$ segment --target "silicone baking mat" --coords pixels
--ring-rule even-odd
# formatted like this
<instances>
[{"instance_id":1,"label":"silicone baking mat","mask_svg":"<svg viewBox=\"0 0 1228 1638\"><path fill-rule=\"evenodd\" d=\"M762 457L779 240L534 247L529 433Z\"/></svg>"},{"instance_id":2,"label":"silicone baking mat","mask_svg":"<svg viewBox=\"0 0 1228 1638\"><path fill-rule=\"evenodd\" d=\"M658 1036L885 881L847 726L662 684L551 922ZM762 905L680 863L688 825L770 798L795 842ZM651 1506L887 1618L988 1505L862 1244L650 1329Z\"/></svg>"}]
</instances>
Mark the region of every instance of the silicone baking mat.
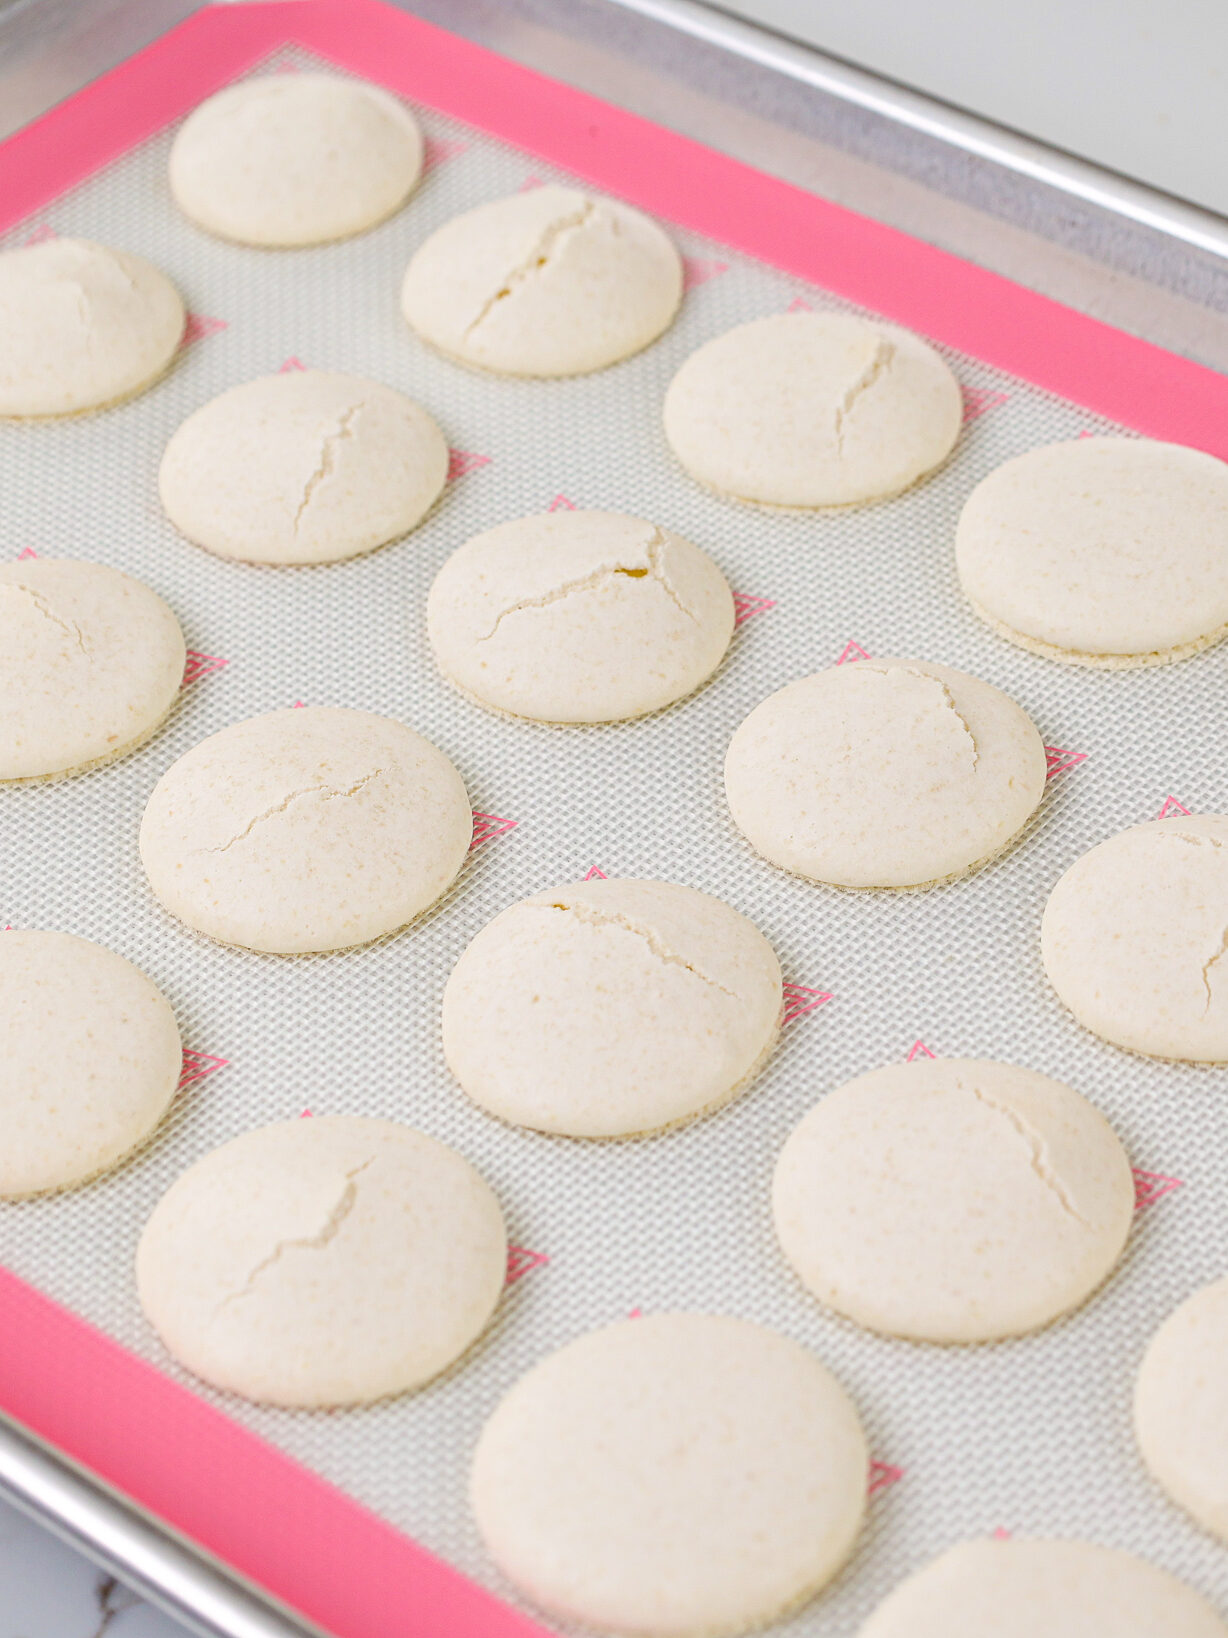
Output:
<instances>
[{"instance_id":1,"label":"silicone baking mat","mask_svg":"<svg viewBox=\"0 0 1228 1638\"><path fill-rule=\"evenodd\" d=\"M0 1404L342 1638L521 1633L535 1629L485 1557L465 1504L468 1459L483 1418L526 1368L581 1331L635 1311L695 1307L758 1319L816 1350L856 1398L875 1454L869 1517L853 1561L834 1587L785 1626L796 1638L846 1638L897 1580L958 1539L1000 1531L1080 1535L1147 1555L1228 1608L1228 1557L1166 1502L1145 1476L1129 1432L1131 1380L1147 1337L1181 1298L1228 1268L1225 1072L1154 1063L1113 1050L1077 1027L1044 984L1038 923L1050 885L1088 845L1164 808L1228 809L1222 748L1228 647L1164 669L1110 675L1058 667L1005 644L975 620L958 595L951 547L957 513L972 484L1011 454L1088 431L1141 430L1228 452L1228 382L377 5L313 3L206 12L0 150L9 245L57 232L142 252L176 280L194 314L179 362L155 389L115 411L59 424L0 425L0 553L80 556L116 565L153 585L180 614L193 655L179 708L137 755L78 779L0 792L0 924L64 929L108 944L145 969L172 999L187 1046L183 1092L151 1145L108 1177L63 1196L0 1206ZM473 1357L425 1390L368 1409L312 1414L255 1408L197 1385L164 1355L136 1304L131 1259L140 1228L165 1187L191 1161L241 1130L307 1111L383 1115L413 1123L468 1155L499 1191L514 1244L505 1302ZM785 1135L823 1093L855 1073L918 1053L1003 1057L1068 1080L1108 1114L1139 1169L1139 1214L1122 1267L1090 1304L1041 1335L993 1348L935 1349L875 1338L824 1312L800 1289L774 1246L769 1177ZM781 1046L752 1089L721 1113L655 1140L586 1145L508 1129L472 1108L445 1071L437 1026L442 984L470 937L509 902L592 871L673 879L721 896L756 921L778 950L790 988ZM205 735L249 715L294 703L352 705L403 717L455 759L479 814L469 863L451 893L410 931L349 954L281 960L221 947L189 934L151 900L136 855L140 812L162 770ZM786 877L752 855L728 821L719 776L729 734L756 703L792 678L867 654L936 658L991 680L1024 704L1052 751L1041 813L1009 853L963 882L920 894L839 893ZM712 552L739 596L739 628L717 678L686 703L635 724L563 731L495 719L455 695L436 675L423 635L424 595L445 557L473 532L520 514L565 506L621 508L676 528ZM783 516L724 503L690 483L668 457L658 413L666 383L695 346L737 322L795 307L848 308L854 299L935 336L965 386L968 419L954 458L937 476L891 503L822 516ZM186 414L232 383L304 365L363 372L411 393L439 419L455 453L444 501L417 532L363 560L322 569L266 570L221 562L179 539L160 514L154 481L163 444ZM566 175L566 168L673 220L690 285L675 327L645 354L588 379L517 383L457 369L415 342L398 313L399 278L414 246L459 210ZM372 233L332 247L280 253L231 247L195 231L171 206L164 175L174 121L216 86L245 72L316 67L324 59L408 94L430 137L428 174L406 209Z\"/></svg>"}]
</instances>

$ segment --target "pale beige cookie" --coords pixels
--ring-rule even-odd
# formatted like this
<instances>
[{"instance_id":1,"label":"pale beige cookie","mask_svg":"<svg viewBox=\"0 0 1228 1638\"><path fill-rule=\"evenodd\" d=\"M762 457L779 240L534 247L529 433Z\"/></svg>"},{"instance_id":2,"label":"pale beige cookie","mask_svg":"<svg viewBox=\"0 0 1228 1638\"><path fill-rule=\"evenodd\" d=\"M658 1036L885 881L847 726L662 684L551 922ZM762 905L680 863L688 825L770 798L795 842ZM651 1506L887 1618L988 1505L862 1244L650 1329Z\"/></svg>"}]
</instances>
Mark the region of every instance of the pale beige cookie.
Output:
<instances>
[{"instance_id":1,"label":"pale beige cookie","mask_svg":"<svg viewBox=\"0 0 1228 1638\"><path fill-rule=\"evenodd\" d=\"M856 1411L840 1385L811 1353L775 1332L740 1319L676 1312L628 1320L582 1336L542 1361L508 1392L484 1427L474 1458L470 1495L479 1529L497 1565L527 1597L561 1618L616 1632L670 1638L715 1638L755 1629L805 1602L831 1580L851 1553L865 1510L868 1454Z\"/></svg>"},{"instance_id":2,"label":"pale beige cookie","mask_svg":"<svg viewBox=\"0 0 1228 1638\"><path fill-rule=\"evenodd\" d=\"M746 1085L773 1047L781 1006L781 973L772 949L753 923L719 900L685 887L658 881L596 878L539 893L503 911L477 935L454 968L443 993L443 1046L449 1066L469 1096L495 1116L533 1129L583 1137L625 1137L658 1130L725 1104Z\"/></svg>"},{"instance_id":3,"label":"pale beige cookie","mask_svg":"<svg viewBox=\"0 0 1228 1638\"><path fill-rule=\"evenodd\" d=\"M473 537L449 557L432 586L427 605L427 630L440 671L477 703L517 716L556 723L605 722L640 716L684 697L706 680L720 663L734 629L733 599L723 574L706 554L683 537L638 518L602 511L564 511L512 520Z\"/></svg>"},{"instance_id":4,"label":"pale beige cookie","mask_svg":"<svg viewBox=\"0 0 1228 1638\"><path fill-rule=\"evenodd\" d=\"M268 375L229 389L183 421L165 449L159 473L160 496L170 521L191 541L224 557L259 563L294 564L333 562L367 552L411 530L431 508L446 483L450 453L442 433L428 413L404 395L374 381L340 373L306 370Z\"/></svg>"},{"instance_id":5,"label":"pale beige cookie","mask_svg":"<svg viewBox=\"0 0 1228 1638\"><path fill-rule=\"evenodd\" d=\"M1217 1063L1228 1061L1228 877L1228 815L1175 816L1133 827L1093 847L1068 869L1051 892L1041 925L1041 951L1047 977L1079 1022L1113 1044L1160 1058Z\"/></svg>"},{"instance_id":6,"label":"pale beige cookie","mask_svg":"<svg viewBox=\"0 0 1228 1638\"><path fill-rule=\"evenodd\" d=\"M1228 1629L1209 1603L1183 1582L1134 1555L1085 1542L1064 1540L985 1540L964 1542L941 1555L896 1588L859 1630L858 1638L1228 1638Z\"/></svg>"},{"instance_id":7,"label":"pale beige cookie","mask_svg":"<svg viewBox=\"0 0 1228 1638\"><path fill-rule=\"evenodd\" d=\"M178 696L184 672L186 646L174 613L152 589L112 568L79 560L39 558L0 565L0 781L40 779L71 773L119 757L145 741L163 720Z\"/></svg>"},{"instance_id":8,"label":"pale beige cookie","mask_svg":"<svg viewBox=\"0 0 1228 1638\"><path fill-rule=\"evenodd\" d=\"M175 138L168 163L171 192L180 209L197 225L224 239L255 246L294 247L326 243L360 233L386 219L401 206L417 184L422 169L423 139L414 115L392 94L367 83L319 73L284 73L242 81L210 97L187 118Z\"/></svg>"},{"instance_id":9,"label":"pale beige cookie","mask_svg":"<svg viewBox=\"0 0 1228 1638\"><path fill-rule=\"evenodd\" d=\"M1134 1427L1139 1446L1147 1466L1166 1492L1204 1528L1228 1544L1228 1279L1222 1279L1196 1292L1171 1314L1151 1339L1137 1378L1134 1401Z\"/></svg>"},{"instance_id":10,"label":"pale beige cookie","mask_svg":"<svg viewBox=\"0 0 1228 1638\"><path fill-rule=\"evenodd\" d=\"M1018 834L1043 797L1046 773L1045 749L1031 720L1007 694L976 678L934 662L876 659L837 666L786 686L761 703L740 725L730 743L725 764L725 791L733 820L757 851L774 864L812 880L848 887L910 887L930 885L966 872L999 852Z\"/></svg>"},{"instance_id":11,"label":"pale beige cookie","mask_svg":"<svg viewBox=\"0 0 1228 1638\"><path fill-rule=\"evenodd\" d=\"M62 416L109 406L142 390L163 373L179 348L186 317L179 293L165 275L143 258L81 239L55 238L42 243L0 253L0 417Z\"/></svg>"},{"instance_id":12,"label":"pale beige cookie","mask_svg":"<svg viewBox=\"0 0 1228 1638\"><path fill-rule=\"evenodd\" d=\"M280 710L234 724L205 740L172 764L152 792L140 829L141 858L154 893L171 913L207 936L250 949L287 954L338 950L370 941L405 925L444 893L463 865L472 836L472 816L461 778L445 755L402 723L367 711L307 706Z\"/></svg>"},{"instance_id":13,"label":"pale beige cookie","mask_svg":"<svg viewBox=\"0 0 1228 1638\"><path fill-rule=\"evenodd\" d=\"M210 1385L268 1404L311 1407L364 1403L420 1386L458 1359L482 1332L497 1305L506 1276L507 1239L498 1201L477 1171L460 1154L416 1130L385 1119L317 1115L252 1130L212 1151L182 1174L163 1196L141 1235L136 1262L138 1290L145 1313L172 1355Z\"/></svg>"},{"instance_id":14,"label":"pale beige cookie","mask_svg":"<svg viewBox=\"0 0 1228 1638\"><path fill-rule=\"evenodd\" d=\"M976 610L996 631L1021 646L1068 663L1121 669L1178 661L1220 639L1228 628L1228 464L1198 450L1144 439L1096 437L1043 446L1005 462L974 488L961 513L956 536L956 558L961 584Z\"/></svg>"},{"instance_id":15,"label":"pale beige cookie","mask_svg":"<svg viewBox=\"0 0 1228 1638\"><path fill-rule=\"evenodd\" d=\"M777 1162L772 1197L774 1223L783 1252L806 1285L823 1303L868 1329L921 1341L952 1343L988 1342L1037 1330L1080 1304L1109 1274L1125 1245L1136 1201L1129 1160L1111 1127L1089 1103L1064 1084L1016 1066L988 1061L920 1058L867 1073L828 1093L792 1132Z\"/></svg>"},{"instance_id":16,"label":"pale beige cookie","mask_svg":"<svg viewBox=\"0 0 1228 1638\"><path fill-rule=\"evenodd\" d=\"M613 199L556 186L542 186L482 205L448 221L418 248L408 266L402 290L403 315L423 340L463 363L508 375L554 377L582 374L608 366L645 348L667 328L678 309L683 287L681 258L669 238L651 219Z\"/></svg>"},{"instance_id":17,"label":"pale beige cookie","mask_svg":"<svg viewBox=\"0 0 1228 1638\"><path fill-rule=\"evenodd\" d=\"M61 932L11 930L0 932L0 1197L20 1197L77 1184L116 1164L154 1129L170 1104L182 1072L181 1040L170 1005L146 975L119 955L99 944Z\"/></svg>"},{"instance_id":18,"label":"pale beige cookie","mask_svg":"<svg viewBox=\"0 0 1228 1638\"><path fill-rule=\"evenodd\" d=\"M665 434L678 460L698 481L735 499L782 507L806 508L870 502L895 495L942 463L959 436L963 410L960 386L940 355L920 338L897 326L831 313L778 314L737 326L703 345L687 359L670 384L664 403Z\"/></svg>"}]
</instances>

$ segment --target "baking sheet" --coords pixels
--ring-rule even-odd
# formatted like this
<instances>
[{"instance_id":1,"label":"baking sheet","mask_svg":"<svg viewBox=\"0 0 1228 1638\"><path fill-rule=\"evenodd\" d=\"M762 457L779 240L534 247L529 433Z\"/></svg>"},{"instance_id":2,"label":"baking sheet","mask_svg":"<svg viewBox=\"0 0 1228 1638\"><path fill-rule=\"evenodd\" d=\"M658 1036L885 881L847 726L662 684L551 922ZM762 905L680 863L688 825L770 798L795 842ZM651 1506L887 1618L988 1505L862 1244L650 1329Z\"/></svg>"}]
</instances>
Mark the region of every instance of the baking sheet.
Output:
<instances>
[{"instance_id":1,"label":"baking sheet","mask_svg":"<svg viewBox=\"0 0 1228 1638\"><path fill-rule=\"evenodd\" d=\"M1082 850L1174 799L1192 810L1228 807L1221 758L1226 649L1161 670L1109 675L1060 668L1008 646L978 623L959 600L950 543L962 498L1001 459L1055 438L1117 428L969 359L948 355L969 392L971 419L948 467L910 494L880 506L812 518L759 512L708 496L673 466L660 429L659 403L674 369L705 338L801 300L816 309L848 306L721 246L679 232L693 281L677 325L651 350L601 375L553 384L489 379L450 365L417 344L398 314L399 278L414 246L456 212L559 173L474 130L419 109L433 146L430 173L404 212L363 238L316 250L260 253L209 240L176 215L164 184L169 132L126 156L6 238L75 233L143 253L175 278L196 318L179 363L155 390L114 412L61 424L0 426L0 552L89 557L139 575L171 602L200 661L167 728L131 759L67 782L0 792L0 924L57 928L106 942L145 969L173 1001L195 1073L151 1146L106 1179L63 1197L0 1206L0 1256L7 1265L513 1602L485 1557L464 1503L468 1457L485 1415L526 1368L577 1333L632 1311L694 1306L764 1321L814 1348L851 1390L868 1427L878 1488L857 1554L837 1585L784 1630L844 1638L899 1578L957 1539L998 1529L1085 1536L1147 1555L1228 1606L1228 1560L1149 1484L1128 1430L1132 1374L1151 1331L1180 1299L1228 1267L1222 1071L1149 1063L1096 1042L1066 1016L1043 982L1036 938L1047 889ZM138 1231L165 1187L191 1161L239 1131L307 1109L402 1118L463 1151L497 1188L520 1256L500 1314L478 1352L424 1392L360 1411L309 1413L262 1410L200 1388L166 1358L138 1311L130 1265ZM774 1158L792 1126L824 1091L917 1045L938 1053L1009 1058L1069 1081L1107 1113L1139 1169L1182 1184L1151 1183L1122 1268L1090 1305L1040 1336L991 1348L938 1350L879 1339L825 1313L800 1289L774 1246L767 1195ZM804 1005L752 1090L717 1116L657 1139L596 1146L508 1130L471 1108L444 1068L437 1031L441 987L467 941L504 905L592 869L680 881L722 896L763 928ZM214 946L176 925L148 895L136 851L137 825L150 788L174 758L230 721L296 702L358 706L402 717L454 758L478 812L493 816L453 892L408 933L344 955L277 960ZM1058 765L1040 813L1019 845L975 877L923 895L841 893L788 878L753 856L727 819L719 771L730 733L777 686L857 652L944 660L1006 688L1033 716ZM439 565L470 534L507 518L565 503L623 509L689 534L720 563L748 611L717 679L685 704L632 725L558 730L489 718L436 676L423 633L424 596ZM286 571L225 564L179 540L159 512L155 478L162 446L184 416L227 386L292 362L365 373L413 394L434 413L457 454L444 503L408 538L354 564ZM290 50L274 66L318 66Z\"/></svg>"}]
</instances>

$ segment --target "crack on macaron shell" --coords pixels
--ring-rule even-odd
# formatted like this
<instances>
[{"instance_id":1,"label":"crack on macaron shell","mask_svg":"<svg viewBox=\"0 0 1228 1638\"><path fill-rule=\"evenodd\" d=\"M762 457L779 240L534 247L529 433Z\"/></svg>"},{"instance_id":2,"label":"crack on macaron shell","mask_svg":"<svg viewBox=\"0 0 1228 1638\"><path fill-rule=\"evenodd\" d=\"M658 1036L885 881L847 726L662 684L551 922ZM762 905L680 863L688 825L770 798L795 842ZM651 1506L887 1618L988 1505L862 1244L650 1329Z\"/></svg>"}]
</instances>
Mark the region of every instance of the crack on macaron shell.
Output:
<instances>
[{"instance_id":1,"label":"crack on macaron shell","mask_svg":"<svg viewBox=\"0 0 1228 1638\"><path fill-rule=\"evenodd\" d=\"M252 1293L259 1276L277 1263L289 1249L320 1250L328 1246L336 1237L357 1202L357 1178L372 1165L377 1157L372 1156L343 1174L344 1182L340 1193L329 1209L323 1225L314 1235L283 1240L276 1243L272 1250L249 1271L240 1287L224 1296L214 1309L211 1318L215 1319L230 1304Z\"/></svg>"},{"instance_id":2,"label":"crack on macaron shell","mask_svg":"<svg viewBox=\"0 0 1228 1638\"><path fill-rule=\"evenodd\" d=\"M568 903L554 899L539 907L565 912L583 923L597 927L616 927L642 940L655 958L664 964L679 967L697 977L705 984L738 1001L741 997L668 948L655 930L620 913L600 911L590 904Z\"/></svg>"},{"instance_id":3,"label":"crack on macaron shell","mask_svg":"<svg viewBox=\"0 0 1228 1638\"><path fill-rule=\"evenodd\" d=\"M342 411L335 425L323 438L317 464L307 481L292 523L292 533L297 538L307 510L318 488L334 471L335 451L338 444L353 438L353 422L365 405L360 401Z\"/></svg>"},{"instance_id":4,"label":"crack on macaron shell","mask_svg":"<svg viewBox=\"0 0 1228 1638\"><path fill-rule=\"evenodd\" d=\"M1048 1158L1045 1140L1015 1108L992 1097L974 1084L967 1088L976 1100L1002 1117L1025 1141L1029 1150L1029 1164L1034 1174L1058 1202L1065 1213L1087 1228L1092 1226L1075 1207L1059 1177L1055 1173Z\"/></svg>"},{"instance_id":5,"label":"crack on macaron shell","mask_svg":"<svg viewBox=\"0 0 1228 1638\"><path fill-rule=\"evenodd\" d=\"M482 644L492 640L507 617L526 610L546 607L580 593L598 589L618 575L634 578L650 578L658 584L683 615L694 623L698 623L698 618L681 600L667 574L662 557L667 541L665 533L660 527L653 527L649 537L643 544L646 563L605 563L579 579L565 582L540 596L519 600L500 612L489 632L477 638L475 643Z\"/></svg>"},{"instance_id":6,"label":"crack on macaron shell","mask_svg":"<svg viewBox=\"0 0 1228 1638\"><path fill-rule=\"evenodd\" d=\"M971 750L972 759L971 768L975 770L979 760L979 751L975 737L967 721L958 709L950 689L942 679L909 665L885 666L862 662L852 671L853 676L875 674L887 677L891 671L901 671L932 685L939 691L942 708L950 711L967 737Z\"/></svg>"},{"instance_id":7,"label":"crack on macaron shell","mask_svg":"<svg viewBox=\"0 0 1228 1638\"><path fill-rule=\"evenodd\" d=\"M351 798L384 773L384 769L377 769L363 776L348 788L340 789L323 784L312 785L290 792L276 804L258 814L238 833L224 842L211 847L194 850L203 853L219 853L227 850L250 835L255 828L266 821L283 813L295 802L319 794L325 801L337 798Z\"/></svg>"},{"instance_id":8,"label":"crack on macaron shell","mask_svg":"<svg viewBox=\"0 0 1228 1638\"><path fill-rule=\"evenodd\" d=\"M844 431L847 418L857 402L874 384L894 359L896 349L891 341L881 335L877 337L874 354L847 390L835 411L834 424L835 443L837 456L844 457Z\"/></svg>"},{"instance_id":9,"label":"crack on macaron shell","mask_svg":"<svg viewBox=\"0 0 1228 1638\"><path fill-rule=\"evenodd\" d=\"M1210 1012L1214 999L1211 986L1210 971L1228 952L1228 927L1225 927L1221 935L1219 947L1202 965L1201 974L1206 995L1206 999L1203 1009L1203 1016L1206 1017Z\"/></svg>"},{"instance_id":10,"label":"crack on macaron shell","mask_svg":"<svg viewBox=\"0 0 1228 1638\"><path fill-rule=\"evenodd\" d=\"M82 653L88 656L90 649L84 632L78 624L56 613L44 594L21 582L15 580L0 587L0 591L22 594L28 598L39 615L58 628L75 643Z\"/></svg>"},{"instance_id":11,"label":"crack on macaron shell","mask_svg":"<svg viewBox=\"0 0 1228 1638\"><path fill-rule=\"evenodd\" d=\"M569 232L581 229L593 215L597 204L591 199L586 199L580 208L555 219L544 228L530 254L506 275L500 288L483 303L477 314L464 329L463 338L468 341L501 302L511 297L517 287L536 275L547 265L557 249L560 238Z\"/></svg>"}]
</instances>

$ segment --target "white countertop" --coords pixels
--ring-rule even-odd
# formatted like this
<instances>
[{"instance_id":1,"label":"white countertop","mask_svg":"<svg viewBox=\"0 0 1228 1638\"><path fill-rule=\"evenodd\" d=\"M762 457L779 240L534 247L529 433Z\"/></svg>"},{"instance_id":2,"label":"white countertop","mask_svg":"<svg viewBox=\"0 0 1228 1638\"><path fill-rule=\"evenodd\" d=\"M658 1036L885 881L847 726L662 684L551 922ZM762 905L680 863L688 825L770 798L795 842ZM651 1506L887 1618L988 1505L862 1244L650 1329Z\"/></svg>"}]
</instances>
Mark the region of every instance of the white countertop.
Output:
<instances>
[{"instance_id":1,"label":"white countertop","mask_svg":"<svg viewBox=\"0 0 1228 1638\"><path fill-rule=\"evenodd\" d=\"M0 1638L119 1638L185 1638L186 1629L137 1598L129 1590L0 1499Z\"/></svg>"}]
</instances>

